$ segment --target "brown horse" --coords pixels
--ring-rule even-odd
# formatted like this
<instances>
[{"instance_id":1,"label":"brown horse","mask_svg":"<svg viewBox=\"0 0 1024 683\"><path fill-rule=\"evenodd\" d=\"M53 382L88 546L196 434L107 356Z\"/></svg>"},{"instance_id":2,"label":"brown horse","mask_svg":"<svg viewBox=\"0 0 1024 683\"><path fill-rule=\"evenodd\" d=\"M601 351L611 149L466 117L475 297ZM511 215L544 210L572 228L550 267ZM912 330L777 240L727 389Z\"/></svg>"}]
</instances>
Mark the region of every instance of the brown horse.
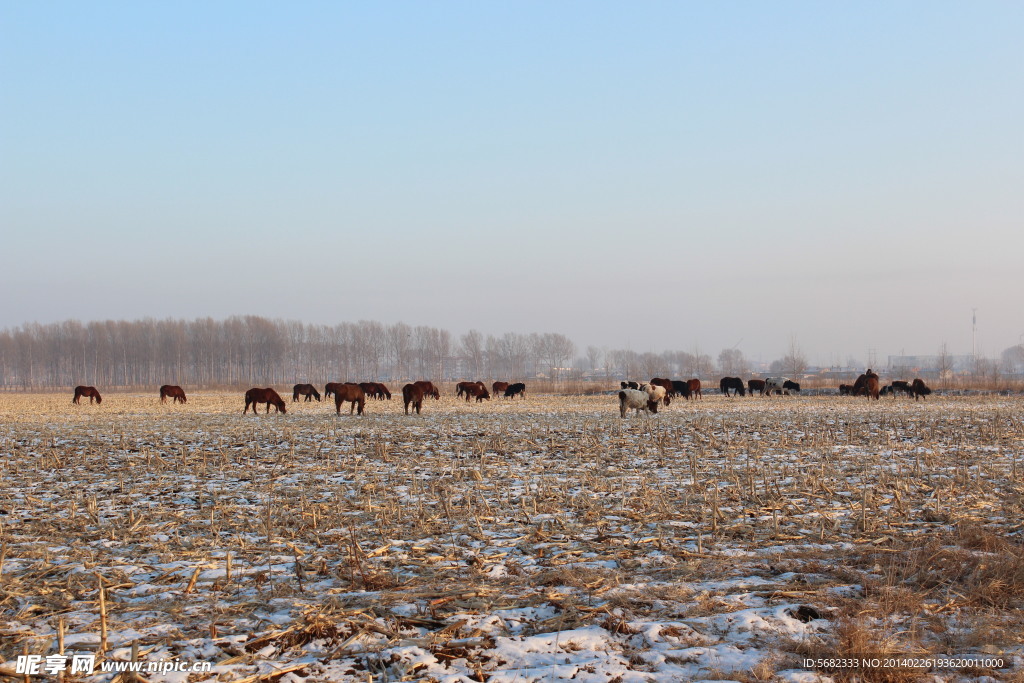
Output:
<instances>
[{"instance_id":1,"label":"brown horse","mask_svg":"<svg viewBox=\"0 0 1024 683\"><path fill-rule=\"evenodd\" d=\"M688 379L687 382L690 393L695 399L698 398L702 400L701 383L699 379Z\"/></svg>"},{"instance_id":2,"label":"brown horse","mask_svg":"<svg viewBox=\"0 0 1024 683\"><path fill-rule=\"evenodd\" d=\"M492 385L492 394L495 396L499 396L503 395L509 384L508 382L495 381Z\"/></svg>"},{"instance_id":3,"label":"brown horse","mask_svg":"<svg viewBox=\"0 0 1024 683\"><path fill-rule=\"evenodd\" d=\"M470 398L475 398L478 403L482 402L484 400L490 400L491 396L484 384L482 382L478 382L467 390L465 394L467 403L472 399Z\"/></svg>"},{"instance_id":4,"label":"brown horse","mask_svg":"<svg viewBox=\"0 0 1024 683\"><path fill-rule=\"evenodd\" d=\"M363 390L366 397L378 399L381 398L376 382L362 382L357 385Z\"/></svg>"},{"instance_id":5,"label":"brown horse","mask_svg":"<svg viewBox=\"0 0 1024 683\"><path fill-rule=\"evenodd\" d=\"M424 397L428 396L432 396L435 400L439 400L440 394L438 390L432 382L421 380L413 383L414 384L422 389Z\"/></svg>"},{"instance_id":6,"label":"brown horse","mask_svg":"<svg viewBox=\"0 0 1024 683\"><path fill-rule=\"evenodd\" d=\"M756 391L762 396L765 394L766 384L765 380L761 379L752 379L747 382L748 391L752 397Z\"/></svg>"},{"instance_id":7,"label":"brown horse","mask_svg":"<svg viewBox=\"0 0 1024 683\"><path fill-rule=\"evenodd\" d=\"M267 406L266 412L268 415L271 405L275 406L278 412L282 413L286 413L286 404L277 392L272 388L252 388L245 393L245 408L242 414L246 414L251 404L253 409L254 414L257 414L257 404L266 402Z\"/></svg>"},{"instance_id":8,"label":"brown horse","mask_svg":"<svg viewBox=\"0 0 1024 683\"><path fill-rule=\"evenodd\" d=\"M91 405L94 399L97 404L102 404L102 397L96 388L91 386L76 386L74 390L73 404L80 404L80 399L83 397L88 397L90 401Z\"/></svg>"},{"instance_id":9,"label":"brown horse","mask_svg":"<svg viewBox=\"0 0 1024 683\"><path fill-rule=\"evenodd\" d=\"M392 396L391 392L388 389L385 384L376 381L375 385L377 393L376 394L376 398L379 400L391 400Z\"/></svg>"},{"instance_id":10,"label":"brown horse","mask_svg":"<svg viewBox=\"0 0 1024 683\"><path fill-rule=\"evenodd\" d=\"M366 393L360 385L349 383L337 385L334 390L336 413L340 415L341 405L346 401L351 402L350 414L354 413L358 407L358 415L362 415L366 400Z\"/></svg>"},{"instance_id":11,"label":"brown horse","mask_svg":"<svg viewBox=\"0 0 1024 683\"><path fill-rule=\"evenodd\" d=\"M411 404L417 414L421 413L422 403L425 393L423 387L418 383L406 384L403 388L403 399L406 414L409 414L409 408Z\"/></svg>"},{"instance_id":12,"label":"brown horse","mask_svg":"<svg viewBox=\"0 0 1024 683\"><path fill-rule=\"evenodd\" d=\"M321 400L321 396L312 384L296 384L293 388L293 402L299 401L299 396L305 396L304 400L308 402L315 398L319 403Z\"/></svg>"},{"instance_id":13,"label":"brown horse","mask_svg":"<svg viewBox=\"0 0 1024 683\"><path fill-rule=\"evenodd\" d=\"M325 398L333 395L337 389L349 383L330 382L325 385L324 396Z\"/></svg>"},{"instance_id":14,"label":"brown horse","mask_svg":"<svg viewBox=\"0 0 1024 683\"><path fill-rule=\"evenodd\" d=\"M165 403L168 398L172 398L172 403L186 403L187 401L185 393L180 386L172 385L162 385L159 390L161 403Z\"/></svg>"},{"instance_id":15,"label":"brown horse","mask_svg":"<svg viewBox=\"0 0 1024 683\"><path fill-rule=\"evenodd\" d=\"M879 376L870 369L862 376L864 380L863 385L863 390L866 396L869 401L873 398L878 401L880 393ZM858 382L861 380L858 377Z\"/></svg>"}]
</instances>

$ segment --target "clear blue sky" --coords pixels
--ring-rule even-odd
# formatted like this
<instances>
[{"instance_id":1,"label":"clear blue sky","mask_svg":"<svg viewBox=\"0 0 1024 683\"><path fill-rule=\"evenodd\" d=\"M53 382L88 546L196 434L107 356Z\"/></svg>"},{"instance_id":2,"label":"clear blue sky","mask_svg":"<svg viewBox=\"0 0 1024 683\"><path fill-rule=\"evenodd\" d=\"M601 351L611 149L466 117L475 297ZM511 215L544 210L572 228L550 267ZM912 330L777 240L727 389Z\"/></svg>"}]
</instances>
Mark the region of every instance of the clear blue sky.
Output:
<instances>
[{"instance_id":1,"label":"clear blue sky","mask_svg":"<svg viewBox=\"0 0 1024 683\"><path fill-rule=\"evenodd\" d=\"M1024 4L1017 2L436 2L424 3L264 2L6 2L0 9L0 221L3 237L1 328L37 321L255 315L328 323L362 319L435 325L455 332L562 331L579 344L651 350L697 348L712 355L735 344L754 360L781 357L794 339L815 363L898 353L971 352L971 308L978 308L979 349L992 356L1024 335L1024 39Z\"/></svg>"}]
</instances>

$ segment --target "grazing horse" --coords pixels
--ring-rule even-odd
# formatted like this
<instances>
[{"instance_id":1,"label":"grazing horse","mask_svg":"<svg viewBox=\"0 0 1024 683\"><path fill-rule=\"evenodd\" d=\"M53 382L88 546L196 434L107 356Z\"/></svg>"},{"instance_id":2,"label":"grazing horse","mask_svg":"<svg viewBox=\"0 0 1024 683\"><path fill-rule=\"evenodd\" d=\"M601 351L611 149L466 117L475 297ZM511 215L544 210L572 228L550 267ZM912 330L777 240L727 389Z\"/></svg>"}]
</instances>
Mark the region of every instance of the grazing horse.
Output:
<instances>
[{"instance_id":1,"label":"grazing horse","mask_svg":"<svg viewBox=\"0 0 1024 683\"><path fill-rule=\"evenodd\" d=\"M324 396L326 398L331 396L335 394L338 389L347 385L353 384L355 383L347 382L342 383L338 382L330 382L325 385Z\"/></svg>"},{"instance_id":2,"label":"grazing horse","mask_svg":"<svg viewBox=\"0 0 1024 683\"><path fill-rule=\"evenodd\" d=\"M682 396L689 400L690 396L690 386L688 381L673 380L671 383L673 394Z\"/></svg>"},{"instance_id":3,"label":"grazing horse","mask_svg":"<svg viewBox=\"0 0 1024 683\"><path fill-rule=\"evenodd\" d=\"M80 404L80 399L83 397L88 397L91 405L94 399L97 404L102 404L102 397L96 388L91 386L76 386L74 390L73 404Z\"/></svg>"},{"instance_id":4,"label":"grazing horse","mask_svg":"<svg viewBox=\"0 0 1024 683\"><path fill-rule=\"evenodd\" d=\"M845 384L839 384L839 395L842 396L853 395L853 391L854 389L853 385Z\"/></svg>"},{"instance_id":5,"label":"grazing horse","mask_svg":"<svg viewBox=\"0 0 1024 683\"><path fill-rule=\"evenodd\" d=\"M466 396L466 400L469 401L471 391L479 387L485 387L482 382L463 381L456 384L456 397Z\"/></svg>"},{"instance_id":6,"label":"grazing horse","mask_svg":"<svg viewBox=\"0 0 1024 683\"><path fill-rule=\"evenodd\" d=\"M514 399L516 395L520 395L525 401L526 385L523 383L515 383L509 385L504 394L504 397L508 397Z\"/></svg>"},{"instance_id":7,"label":"grazing horse","mask_svg":"<svg viewBox=\"0 0 1024 683\"><path fill-rule=\"evenodd\" d=\"M246 414L251 404L254 414L258 414L257 409L259 403L267 403L266 413L269 414L271 405L275 406L278 412L282 413L286 413L286 404L277 392L272 388L252 388L245 393L245 408L242 414Z\"/></svg>"},{"instance_id":8,"label":"grazing horse","mask_svg":"<svg viewBox=\"0 0 1024 683\"><path fill-rule=\"evenodd\" d=\"M880 388L879 381L877 376L875 376L866 378L864 389L865 394L869 401L872 398L878 400L880 395Z\"/></svg>"},{"instance_id":9,"label":"grazing horse","mask_svg":"<svg viewBox=\"0 0 1024 683\"><path fill-rule=\"evenodd\" d=\"M465 393L467 403L473 398L479 403L486 399L490 401L491 395L483 384L484 383L477 383L476 385L470 388Z\"/></svg>"},{"instance_id":10,"label":"grazing horse","mask_svg":"<svg viewBox=\"0 0 1024 683\"><path fill-rule=\"evenodd\" d=\"M688 379L687 382L690 394L691 397L692 395L695 399L699 397L702 401L701 381L698 379ZM686 399L689 400L689 395Z\"/></svg>"},{"instance_id":11,"label":"grazing horse","mask_svg":"<svg viewBox=\"0 0 1024 683\"><path fill-rule=\"evenodd\" d=\"M629 409L635 410L637 415L643 412L648 412L656 414L658 409L658 400L654 400L648 392L634 389L626 389L619 390L618 394L620 410L620 417L625 418Z\"/></svg>"},{"instance_id":12,"label":"grazing horse","mask_svg":"<svg viewBox=\"0 0 1024 683\"><path fill-rule=\"evenodd\" d=\"M408 416L410 404L418 415L421 413L422 403L425 393L423 388L419 383L405 384L402 390L405 412Z\"/></svg>"},{"instance_id":13,"label":"grazing horse","mask_svg":"<svg viewBox=\"0 0 1024 683\"><path fill-rule=\"evenodd\" d=\"M919 378L915 378L910 386L916 401L920 398L925 398L927 395L932 393L932 390Z\"/></svg>"},{"instance_id":14,"label":"grazing horse","mask_svg":"<svg viewBox=\"0 0 1024 683\"><path fill-rule=\"evenodd\" d=\"M358 415L362 415L366 399L366 393L360 385L350 383L346 383L334 388L334 395L337 415L341 414L340 410L343 402L347 401L351 402L350 415L358 409Z\"/></svg>"},{"instance_id":15,"label":"grazing horse","mask_svg":"<svg viewBox=\"0 0 1024 683\"><path fill-rule=\"evenodd\" d=\"M429 381L422 380L414 382L414 384L422 389L424 397L428 396L432 396L435 400L439 400L440 396L439 391L433 383Z\"/></svg>"},{"instance_id":16,"label":"grazing horse","mask_svg":"<svg viewBox=\"0 0 1024 683\"><path fill-rule=\"evenodd\" d=\"M759 379L752 379L747 382L748 391L752 397L756 391L762 396L764 396L766 388L766 384L765 380Z\"/></svg>"},{"instance_id":17,"label":"grazing horse","mask_svg":"<svg viewBox=\"0 0 1024 683\"><path fill-rule=\"evenodd\" d=\"M377 382L373 384L375 384L377 393L376 394L377 400L391 400L392 396L391 392L388 389L383 383Z\"/></svg>"},{"instance_id":18,"label":"grazing horse","mask_svg":"<svg viewBox=\"0 0 1024 683\"><path fill-rule=\"evenodd\" d=\"M496 396L503 395L509 384L508 382L495 381L492 385L492 394Z\"/></svg>"},{"instance_id":19,"label":"grazing horse","mask_svg":"<svg viewBox=\"0 0 1024 683\"><path fill-rule=\"evenodd\" d=\"M363 390L366 397L369 398L379 399L381 398L379 390L375 382L362 382L357 385Z\"/></svg>"},{"instance_id":20,"label":"grazing horse","mask_svg":"<svg viewBox=\"0 0 1024 683\"><path fill-rule=\"evenodd\" d=\"M321 400L321 396L312 384L296 384L293 388L293 402L297 402L300 395L305 397L304 401L309 402L314 397L319 403Z\"/></svg>"},{"instance_id":21,"label":"grazing horse","mask_svg":"<svg viewBox=\"0 0 1024 683\"><path fill-rule=\"evenodd\" d=\"M765 391L767 395L771 396L773 392L782 395L790 395L791 391L800 392L800 385L785 377L770 377L765 379Z\"/></svg>"},{"instance_id":22,"label":"grazing horse","mask_svg":"<svg viewBox=\"0 0 1024 683\"><path fill-rule=\"evenodd\" d=\"M897 393L903 393L909 396L915 396L910 382L903 380L895 380L887 387L888 393L892 393L895 400Z\"/></svg>"},{"instance_id":23,"label":"grazing horse","mask_svg":"<svg viewBox=\"0 0 1024 683\"><path fill-rule=\"evenodd\" d=\"M160 402L165 403L168 398L172 398L172 403L186 403L187 401L185 393L180 386L172 385L164 385L159 388Z\"/></svg>"},{"instance_id":24,"label":"grazing horse","mask_svg":"<svg viewBox=\"0 0 1024 683\"><path fill-rule=\"evenodd\" d=\"M723 377L720 381L720 391L727 396L731 395L728 391L733 390L733 395L745 396L745 389L742 379L737 377Z\"/></svg>"},{"instance_id":25,"label":"grazing horse","mask_svg":"<svg viewBox=\"0 0 1024 683\"><path fill-rule=\"evenodd\" d=\"M651 379L649 383L650 386L662 386L666 391L664 399L664 403L666 406L670 405L671 398L675 393L673 389L673 382L666 378L660 378L656 377Z\"/></svg>"}]
</instances>

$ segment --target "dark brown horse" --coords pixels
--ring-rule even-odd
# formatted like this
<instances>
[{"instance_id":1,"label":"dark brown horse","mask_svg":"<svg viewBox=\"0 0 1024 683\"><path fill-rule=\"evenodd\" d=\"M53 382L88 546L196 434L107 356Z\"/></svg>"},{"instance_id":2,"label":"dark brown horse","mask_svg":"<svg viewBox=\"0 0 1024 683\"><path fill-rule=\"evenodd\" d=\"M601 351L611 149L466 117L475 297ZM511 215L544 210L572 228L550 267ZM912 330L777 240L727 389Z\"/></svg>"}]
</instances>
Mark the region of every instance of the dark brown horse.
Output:
<instances>
[{"instance_id":1,"label":"dark brown horse","mask_svg":"<svg viewBox=\"0 0 1024 683\"><path fill-rule=\"evenodd\" d=\"M402 389L405 411L408 415L410 404L418 415L421 413L422 403L425 393L423 387L418 383L406 384Z\"/></svg>"},{"instance_id":2,"label":"dark brown horse","mask_svg":"<svg viewBox=\"0 0 1024 683\"><path fill-rule=\"evenodd\" d=\"M911 388L916 402L920 396L921 399L932 393L932 390L925 384L923 380L919 378L915 378L912 383Z\"/></svg>"},{"instance_id":3,"label":"dark brown horse","mask_svg":"<svg viewBox=\"0 0 1024 683\"><path fill-rule=\"evenodd\" d=\"M737 377L723 377L720 381L720 391L727 396L729 396L730 388L733 392L733 395L745 396L745 389L742 379Z\"/></svg>"},{"instance_id":4,"label":"dark brown horse","mask_svg":"<svg viewBox=\"0 0 1024 683\"><path fill-rule=\"evenodd\" d=\"M761 379L752 379L747 382L748 391L752 397L756 391L762 396L765 394L766 384L765 380Z\"/></svg>"},{"instance_id":5,"label":"dark brown horse","mask_svg":"<svg viewBox=\"0 0 1024 683\"><path fill-rule=\"evenodd\" d=\"M257 404L262 403L267 404L266 414L269 412L271 405L275 406L278 412L282 413L286 413L286 404L277 392L272 388L252 388L245 393L245 408L242 414L246 414L251 404L254 414L257 414Z\"/></svg>"},{"instance_id":6,"label":"dark brown horse","mask_svg":"<svg viewBox=\"0 0 1024 683\"><path fill-rule=\"evenodd\" d=\"M362 382L357 385L363 390L366 397L378 399L382 398L378 389L377 383L371 382Z\"/></svg>"},{"instance_id":7,"label":"dark brown horse","mask_svg":"<svg viewBox=\"0 0 1024 683\"><path fill-rule=\"evenodd\" d=\"M351 402L350 414L354 413L358 408L358 414L362 415L366 400L366 393L360 385L349 383L336 386L334 392L336 412L340 416L341 407L344 402Z\"/></svg>"},{"instance_id":8,"label":"dark brown horse","mask_svg":"<svg viewBox=\"0 0 1024 683\"><path fill-rule=\"evenodd\" d=\"M432 382L421 380L413 383L414 384L422 389L424 397L428 396L432 396L435 400L439 400L440 394L438 390Z\"/></svg>"},{"instance_id":9,"label":"dark brown horse","mask_svg":"<svg viewBox=\"0 0 1024 683\"><path fill-rule=\"evenodd\" d=\"M162 385L159 390L161 403L165 403L168 398L172 398L172 403L186 403L187 401L185 393L180 386L172 385Z\"/></svg>"},{"instance_id":10,"label":"dark brown horse","mask_svg":"<svg viewBox=\"0 0 1024 683\"><path fill-rule=\"evenodd\" d=\"M388 389L383 383L377 382L376 381L375 385L377 393L376 394L376 398L379 400L391 400L392 396L391 392Z\"/></svg>"},{"instance_id":11,"label":"dark brown horse","mask_svg":"<svg viewBox=\"0 0 1024 683\"><path fill-rule=\"evenodd\" d=\"M296 384L293 388L293 402L299 401L299 396L305 396L304 400L308 402L315 398L318 402L321 401L321 396L314 386L311 384Z\"/></svg>"},{"instance_id":12,"label":"dark brown horse","mask_svg":"<svg viewBox=\"0 0 1024 683\"><path fill-rule=\"evenodd\" d=\"M495 381L492 385L492 394L495 396L499 396L503 395L509 384L508 382Z\"/></svg>"},{"instance_id":13,"label":"dark brown horse","mask_svg":"<svg viewBox=\"0 0 1024 683\"><path fill-rule=\"evenodd\" d=\"M102 404L102 397L96 388L91 386L76 386L74 390L73 404L80 404L80 399L83 397L88 397L91 405L94 399L97 404Z\"/></svg>"},{"instance_id":14,"label":"dark brown horse","mask_svg":"<svg viewBox=\"0 0 1024 683\"><path fill-rule=\"evenodd\" d=\"M523 383L513 383L508 386L504 393L504 396L514 399L516 395L520 395L525 401L526 395L526 385Z\"/></svg>"}]
</instances>

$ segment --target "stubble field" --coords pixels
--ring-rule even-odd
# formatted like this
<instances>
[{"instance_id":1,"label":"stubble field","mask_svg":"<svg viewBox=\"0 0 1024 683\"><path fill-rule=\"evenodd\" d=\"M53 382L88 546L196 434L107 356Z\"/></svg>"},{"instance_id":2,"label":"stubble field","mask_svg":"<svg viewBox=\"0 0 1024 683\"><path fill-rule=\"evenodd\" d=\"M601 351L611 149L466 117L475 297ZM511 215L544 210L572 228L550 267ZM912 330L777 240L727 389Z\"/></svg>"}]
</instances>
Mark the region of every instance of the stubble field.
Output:
<instances>
[{"instance_id":1,"label":"stubble field","mask_svg":"<svg viewBox=\"0 0 1024 683\"><path fill-rule=\"evenodd\" d=\"M0 675L13 676L16 655L102 651L107 659L143 659L213 662L212 673L150 676L149 680L472 681L826 680L848 678L852 672L814 669L804 659L856 657L861 680L1022 680L1024 616L1024 398L931 396L926 402L819 397L725 398L675 402L655 417L620 419L615 396L544 396L466 404L446 385L441 401L426 399L422 416L404 416L400 400L367 403L365 416L335 415L333 403L288 403L288 415L242 415L242 393L195 393L184 406L162 405L153 394L109 394L101 406L72 406L69 395L0 395ZM926 663L941 654L973 660L972 666L899 668L900 657Z\"/></svg>"}]
</instances>

